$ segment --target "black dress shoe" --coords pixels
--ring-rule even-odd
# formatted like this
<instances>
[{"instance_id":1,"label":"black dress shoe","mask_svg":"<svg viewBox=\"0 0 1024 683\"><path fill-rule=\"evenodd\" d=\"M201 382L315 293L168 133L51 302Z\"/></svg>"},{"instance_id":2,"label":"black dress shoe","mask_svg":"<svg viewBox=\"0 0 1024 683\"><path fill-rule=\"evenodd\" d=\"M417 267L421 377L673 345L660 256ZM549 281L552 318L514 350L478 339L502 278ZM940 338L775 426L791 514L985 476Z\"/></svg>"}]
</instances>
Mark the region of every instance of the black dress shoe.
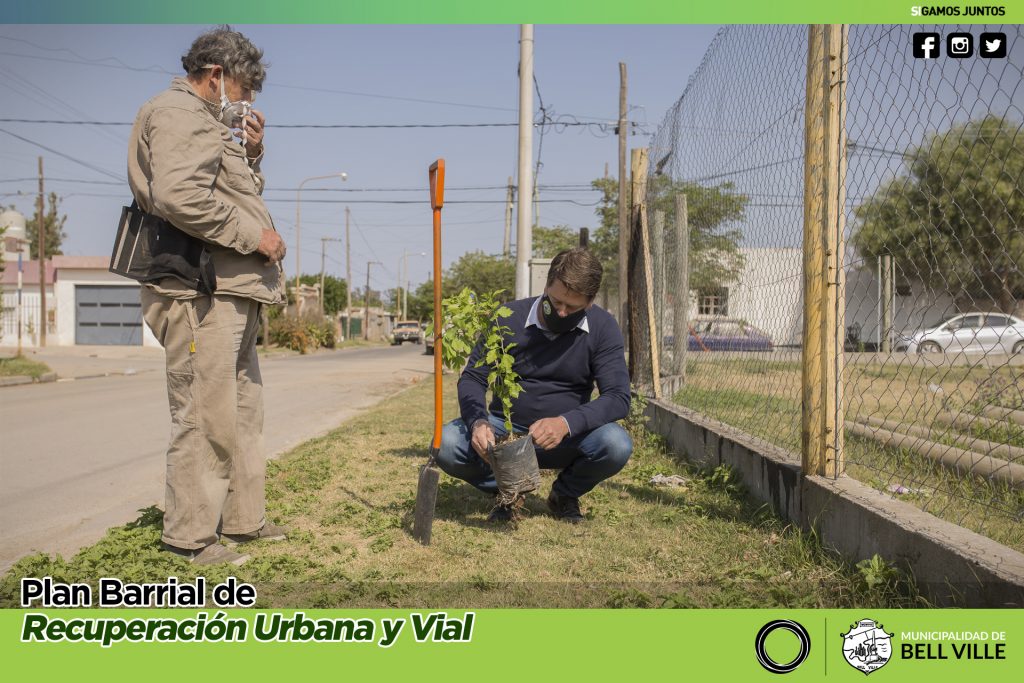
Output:
<instances>
[{"instance_id":1,"label":"black dress shoe","mask_svg":"<svg viewBox=\"0 0 1024 683\"><path fill-rule=\"evenodd\" d=\"M562 496L552 490L547 500L548 507L552 514L557 518L576 525L585 519L581 511L578 498L567 496Z\"/></svg>"}]
</instances>

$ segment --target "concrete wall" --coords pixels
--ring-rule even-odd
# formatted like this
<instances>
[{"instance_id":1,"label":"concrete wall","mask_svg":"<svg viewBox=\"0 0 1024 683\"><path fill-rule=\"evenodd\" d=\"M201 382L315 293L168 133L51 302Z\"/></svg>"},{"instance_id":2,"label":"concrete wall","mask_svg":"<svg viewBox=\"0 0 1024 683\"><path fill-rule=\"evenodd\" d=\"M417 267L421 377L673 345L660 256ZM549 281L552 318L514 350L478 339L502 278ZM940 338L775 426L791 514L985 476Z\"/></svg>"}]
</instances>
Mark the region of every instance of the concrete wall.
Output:
<instances>
[{"instance_id":1,"label":"concrete wall","mask_svg":"<svg viewBox=\"0 0 1024 683\"><path fill-rule=\"evenodd\" d=\"M22 319L22 345L26 347L37 346L39 341L39 319L40 297L38 284L23 286L21 315ZM0 324L0 346L9 347L16 347L18 342L17 335L17 288L4 286L2 293L2 308ZM53 287L48 285L46 292L47 308L51 312L56 310ZM52 338L55 331L52 325L47 331L48 343L55 344Z\"/></svg>"},{"instance_id":2,"label":"concrete wall","mask_svg":"<svg viewBox=\"0 0 1024 683\"><path fill-rule=\"evenodd\" d=\"M802 475L798 455L764 443L715 420L670 403L651 400L648 405L649 429L666 438L670 450L693 462L714 466L726 464L734 468L755 500L770 504L779 516L807 530L815 529L824 546L834 549L853 563L876 554L911 571L920 590L934 603L941 606L992 607L1024 607L1024 554L956 525L944 521L845 476L836 480Z\"/></svg>"},{"instance_id":3,"label":"concrete wall","mask_svg":"<svg viewBox=\"0 0 1024 683\"><path fill-rule=\"evenodd\" d=\"M892 319L894 332L910 332L921 329L930 324L955 315L959 311L950 293L928 289L920 281L911 281L909 292L904 295L894 292L892 304ZM846 325L850 326L856 323L861 325L861 340L868 343L880 343L881 296L876 269L866 264L861 268L846 269ZM983 304L978 310L995 310L990 306Z\"/></svg>"},{"instance_id":4,"label":"concrete wall","mask_svg":"<svg viewBox=\"0 0 1024 683\"><path fill-rule=\"evenodd\" d=\"M140 285L136 282L109 272L92 269L61 268L55 287L56 292L57 328L56 341L51 343L62 346L75 346L76 326L76 303L75 286L80 285L97 285L133 287L137 289ZM144 321L142 346L159 348L160 344Z\"/></svg>"},{"instance_id":5,"label":"concrete wall","mask_svg":"<svg viewBox=\"0 0 1024 683\"><path fill-rule=\"evenodd\" d=\"M739 282L727 284L729 292L728 317L742 319L768 333L776 345L798 345L802 341L802 252L800 248L742 248L738 250L746 260ZM690 312L690 319L696 318L697 309L695 305Z\"/></svg>"}]
</instances>

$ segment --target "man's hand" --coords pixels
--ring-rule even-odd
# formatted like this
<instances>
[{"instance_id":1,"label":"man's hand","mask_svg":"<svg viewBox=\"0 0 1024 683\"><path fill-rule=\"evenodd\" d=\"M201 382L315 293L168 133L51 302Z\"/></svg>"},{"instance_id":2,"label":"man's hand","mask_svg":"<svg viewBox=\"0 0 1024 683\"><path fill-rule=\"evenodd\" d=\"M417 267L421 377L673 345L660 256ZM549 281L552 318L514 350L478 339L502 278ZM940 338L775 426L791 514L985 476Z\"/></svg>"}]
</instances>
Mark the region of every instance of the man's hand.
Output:
<instances>
[{"instance_id":1,"label":"man's hand","mask_svg":"<svg viewBox=\"0 0 1024 683\"><path fill-rule=\"evenodd\" d=\"M490 464L488 453L489 449L495 445L495 438L493 428L487 419L480 419L474 425L472 431L471 445L480 457L486 462Z\"/></svg>"},{"instance_id":2,"label":"man's hand","mask_svg":"<svg viewBox=\"0 0 1024 683\"><path fill-rule=\"evenodd\" d=\"M264 135L265 118L261 111L253 109L251 112L252 116L247 116L242 119L242 128L236 131L235 135L245 140L245 148L247 156L251 159L256 158L262 151L262 142Z\"/></svg>"},{"instance_id":3,"label":"man's hand","mask_svg":"<svg viewBox=\"0 0 1024 683\"><path fill-rule=\"evenodd\" d=\"M286 246L278 233L274 229L263 228L261 237L257 252L267 257L266 265L270 265L283 260L286 252Z\"/></svg>"},{"instance_id":4,"label":"man's hand","mask_svg":"<svg viewBox=\"0 0 1024 683\"><path fill-rule=\"evenodd\" d=\"M569 428L566 420L561 417L554 417L552 418L543 418L533 423L529 428L529 432L537 446L545 450L549 450L558 446L569 433Z\"/></svg>"}]
</instances>

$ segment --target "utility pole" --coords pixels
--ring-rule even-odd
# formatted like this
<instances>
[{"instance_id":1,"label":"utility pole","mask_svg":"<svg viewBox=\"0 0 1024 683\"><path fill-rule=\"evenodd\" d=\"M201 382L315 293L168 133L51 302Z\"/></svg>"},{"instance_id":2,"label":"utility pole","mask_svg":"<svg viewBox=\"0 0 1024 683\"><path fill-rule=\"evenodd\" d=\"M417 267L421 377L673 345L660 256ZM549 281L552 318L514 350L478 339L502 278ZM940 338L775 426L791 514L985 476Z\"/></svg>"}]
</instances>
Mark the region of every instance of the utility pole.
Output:
<instances>
[{"instance_id":1,"label":"utility pole","mask_svg":"<svg viewBox=\"0 0 1024 683\"><path fill-rule=\"evenodd\" d=\"M410 285L408 271L408 255L412 254L417 256L417 252L408 252L408 250L403 250L402 263L404 265L405 283L405 287L402 291L402 303L401 308L402 320L408 320L407 301L407 296ZM419 252L418 255L423 257L427 256L426 252ZM400 278L403 271L400 268Z\"/></svg>"},{"instance_id":2,"label":"utility pole","mask_svg":"<svg viewBox=\"0 0 1024 683\"><path fill-rule=\"evenodd\" d=\"M519 76L519 135L518 164L519 204L518 208L515 295L517 299L529 297L530 282L529 262L532 251L532 206L533 192L532 159L533 65L533 25L524 23L521 27Z\"/></svg>"},{"instance_id":3,"label":"utility pole","mask_svg":"<svg viewBox=\"0 0 1024 683\"><path fill-rule=\"evenodd\" d=\"M325 312L324 297L325 263L326 243L328 238L321 238L321 265L319 294L320 312L321 317L323 317Z\"/></svg>"},{"instance_id":4,"label":"utility pole","mask_svg":"<svg viewBox=\"0 0 1024 683\"><path fill-rule=\"evenodd\" d=\"M40 347L46 347L47 320L45 255L46 229L44 210L44 186L43 157L39 155L38 160L39 186L38 205L38 219L37 226L38 236L40 292Z\"/></svg>"},{"instance_id":5,"label":"utility pole","mask_svg":"<svg viewBox=\"0 0 1024 683\"><path fill-rule=\"evenodd\" d=\"M396 291L395 309L396 321L405 319L402 313L403 274L402 267L402 262L404 259L405 252L403 252L403 258L399 258L398 269L398 287Z\"/></svg>"},{"instance_id":6,"label":"utility pole","mask_svg":"<svg viewBox=\"0 0 1024 683\"><path fill-rule=\"evenodd\" d=\"M510 175L508 179L505 221L504 230L503 249L503 253L506 258L510 257L511 253L511 227L513 211L513 201L514 195L513 180Z\"/></svg>"},{"instance_id":7,"label":"utility pole","mask_svg":"<svg viewBox=\"0 0 1024 683\"><path fill-rule=\"evenodd\" d=\"M618 165L618 216L619 238L618 263L619 299L619 321L623 334L625 350L629 351L628 338L628 249L630 241L629 236L627 175L626 166L627 139L627 68L625 63L619 62L620 77L618 133L619 152Z\"/></svg>"},{"instance_id":8,"label":"utility pole","mask_svg":"<svg viewBox=\"0 0 1024 683\"><path fill-rule=\"evenodd\" d=\"M18 245L18 262L17 285L17 302L16 306L17 314L17 356L22 356L22 338L23 316L22 298L23 276L23 243L19 238Z\"/></svg>"},{"instance_id":9,"label":"utility pole","mask_svg":"<svg viewBox=\"0 0 1024 683\"><path fill-rule=\"evenodd\" d=\"M370 267L373 265L384 265L378 261L367 261L367 270L366 289L364 293L365 303L364 313L363 336L364 340L368 340L369 318L370 286Z\"/></svg>"},{"instance_id":10,"label":"utility pole","mask_svg":"<svg viewBox=\"0 0 1024 683\"><path fill-rule=\"evenodd\" d=\"M346 205L345 212L345 229L346 251L346 329L345 340L351 339L351 291L352 287L351 268L351 245L349 224L350 220L350 209Z\"/></svg>"}]
</instances>

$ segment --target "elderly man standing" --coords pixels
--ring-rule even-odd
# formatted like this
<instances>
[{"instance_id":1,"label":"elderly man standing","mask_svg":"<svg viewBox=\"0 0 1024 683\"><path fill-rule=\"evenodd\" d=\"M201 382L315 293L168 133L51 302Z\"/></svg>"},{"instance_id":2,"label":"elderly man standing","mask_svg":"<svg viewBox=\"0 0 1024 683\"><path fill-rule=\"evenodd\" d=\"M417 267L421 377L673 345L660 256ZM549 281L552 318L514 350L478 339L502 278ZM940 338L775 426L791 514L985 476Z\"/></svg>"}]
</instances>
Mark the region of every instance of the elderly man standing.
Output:
<instances>
[{"instance_id":1,"label":"elderly man standing","mask_svg":"<svg viewBox=\"0 0 1024 683\"><path fill-rule=\"evenodd\" d=\"M228 542L284 539L286 530L265 520L262 381L255 348L262 305L282 303L284 245L261 198L264 181L259 168L263 157L264 115L250 106L266 75L261 53L245 36L224 26L202 34L181 59L187 77L174 79L169 88L141 106L129 140L128 180L139 207L205 243L216 273L216 292L207 296L170 277L147 284L140 289L144 319L166 351L167 381L172 427L167 456L163 541L165 549L185 557L195 564L242 563L249 558L218 543L221 533Z\"/></svg>"}]
</instances>

